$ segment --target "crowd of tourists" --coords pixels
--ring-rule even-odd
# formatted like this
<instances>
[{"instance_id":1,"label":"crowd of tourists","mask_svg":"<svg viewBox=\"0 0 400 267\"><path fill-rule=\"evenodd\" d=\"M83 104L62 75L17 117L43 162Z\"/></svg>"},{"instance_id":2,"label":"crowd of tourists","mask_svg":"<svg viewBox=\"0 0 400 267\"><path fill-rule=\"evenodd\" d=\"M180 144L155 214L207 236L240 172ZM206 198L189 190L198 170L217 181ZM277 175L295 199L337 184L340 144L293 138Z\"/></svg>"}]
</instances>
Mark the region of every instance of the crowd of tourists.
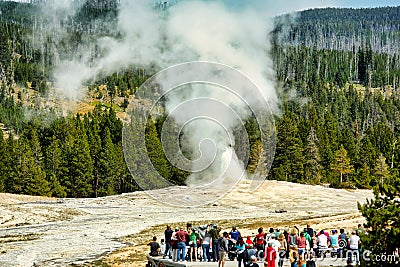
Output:
<instances>
[{"instance_id":1,"label":"crowd of tourists","mask_svg":"<svg viewBox=\"0 0 400 267\"><path fill-rule=\"evenodd\" d=\"M218 262L219 267L224 267L226 258L232 260L236 259L239 267L258 267L261 260L267 267L282 267L285 260L290 260L291 266L296 267L313 267L317 265L315 258L326 257L327 254L338 257L346 257L348 251L353 252L347 261L348 266L352 266L353 260L358 264L360 263L360 251L361 247L360 234L367 233L361 224L350 233L346 233L344 229L333 229L316 231L309 225L301 230L297 227L285 230L270 228L266 232L261 226L254 236L242 236L241 232L234 226L229 232L222 232L216 223L193 227L189 224L184 228L173 229L168 225L160 242L157 242L157 237L153 237L153 241L149 243L151 256L159 256L170 259L175 262L186 261Z\"/></svg>"}]
</instances>

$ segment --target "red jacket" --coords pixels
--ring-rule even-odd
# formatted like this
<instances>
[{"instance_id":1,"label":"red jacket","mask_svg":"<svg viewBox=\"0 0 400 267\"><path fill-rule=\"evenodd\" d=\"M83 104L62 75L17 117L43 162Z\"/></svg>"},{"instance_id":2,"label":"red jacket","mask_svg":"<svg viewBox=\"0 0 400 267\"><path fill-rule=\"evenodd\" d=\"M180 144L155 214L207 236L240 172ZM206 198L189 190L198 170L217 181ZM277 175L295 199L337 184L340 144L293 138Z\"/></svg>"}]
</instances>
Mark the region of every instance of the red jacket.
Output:
<instances>
[{"instance_id":1,"label":"red jacket","mask_svg":"<svg viewBox=\"0 0 400 267\"><path fill-rule=\"evenodd\" d=\"M265 261L268 263L268 267L275 267L276 252L274 248L269 246L268 246L266 250Z\"/></svg>"},{"instance_id":2,"label":"red jacket","mask_svg":"<svg viewBox=\"0 0 400 267\"><path fill-rule=\"evenodd\" d=\"M256 243L257 245L261 245L264 244L264 233L259 233L261 234L257 234L256 237Z\"/></svg>"}]
</instances>

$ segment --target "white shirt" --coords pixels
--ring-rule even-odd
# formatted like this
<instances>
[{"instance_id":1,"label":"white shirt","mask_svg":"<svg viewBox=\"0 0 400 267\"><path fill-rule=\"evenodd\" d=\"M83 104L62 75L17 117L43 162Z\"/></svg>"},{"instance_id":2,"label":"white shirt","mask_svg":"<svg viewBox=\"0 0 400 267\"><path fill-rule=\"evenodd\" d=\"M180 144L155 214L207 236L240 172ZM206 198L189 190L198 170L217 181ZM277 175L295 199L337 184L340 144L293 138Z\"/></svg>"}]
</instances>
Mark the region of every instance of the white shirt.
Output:
<instances>
[{"instance_id":1,"label":"white shirt","mask_svg":"<svg viewBox=\"0 0 400 267\"><path fill-rule=\"evenodd\" d=\"M318 241L318 246L321 247L325 247L329 246L327 244L327 237L323 234L322 234L317 237Z\"/></svg>"},{"instance_id":2,"label":"white shirt","mask_svg":"<svg viewBox=\"0 0 400 267\"><path fill-rule=\"evenodd\" d=\"M166 245L165 243L161 243L160 241L160 249L161 253L164 253Z\"/></svg>"},{"instance_id":3,"label":"white shirt","mask_svg":"<svg viewBox=\"0 0 400 267\"><path fill-rule=\"evenodd\" d=\"M359 236L352 234L354 235L351 235L349 239L350 245L350 249L358 249L358 244L360 240Z\"/></svg>"}]
</instances>

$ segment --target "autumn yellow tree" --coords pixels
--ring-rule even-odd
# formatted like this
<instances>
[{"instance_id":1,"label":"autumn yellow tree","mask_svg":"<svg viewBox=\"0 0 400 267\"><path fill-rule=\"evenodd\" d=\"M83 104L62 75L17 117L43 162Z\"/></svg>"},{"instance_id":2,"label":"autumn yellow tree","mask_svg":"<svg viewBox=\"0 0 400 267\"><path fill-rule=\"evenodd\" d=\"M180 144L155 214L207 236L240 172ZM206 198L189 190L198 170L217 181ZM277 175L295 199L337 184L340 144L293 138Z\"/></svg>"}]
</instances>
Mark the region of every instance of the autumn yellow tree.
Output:
<instances>
[{"instance_id":1,"label":"autumn yellow tree","mask_svg":"<svg viewBox=\"0 0 400 267\"><path fill-rule=\"evenodd\" d=\"M344 183L343 182L343 175L347 175L353 172L354 171L354 167L353 167L347 154L347 150L341 145L340 149L336 151L335 151L333 163L331 165L331 170L335 172L340 175L340 184Z\"/></svg>"}]
</instances>

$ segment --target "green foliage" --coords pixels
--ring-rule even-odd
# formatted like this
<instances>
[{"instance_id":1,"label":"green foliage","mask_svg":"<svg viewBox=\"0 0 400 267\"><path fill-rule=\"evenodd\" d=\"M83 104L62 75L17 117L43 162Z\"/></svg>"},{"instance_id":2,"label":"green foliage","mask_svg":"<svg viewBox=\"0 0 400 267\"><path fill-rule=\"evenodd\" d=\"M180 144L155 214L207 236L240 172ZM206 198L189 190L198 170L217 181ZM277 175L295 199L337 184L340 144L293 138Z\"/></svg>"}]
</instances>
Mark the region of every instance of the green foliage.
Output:
<instances>
[{"instance_id":1,"label":"green foliage","mask_svg":"<svg viewBox=\"0 0 400 267\"><path fill-rule=\"evenodd\" d=\"M170 167L164 153L162 145L157 133L155 125L151 118L149 118L146 125L145 139L146 143L147 153L154 167L157 171L164 179L169 180L171 179Z\"/></svg>"},{"instance_id":2,"label":"green foliage","mask_svg":"<svg viewBox=\"0 0 400 267\"><path fill-rule=\"evenodd\" d=\"M367 235L361 236L362 243L364 248L370 250L372 253L371 257L373 260L375 256L384 254L389 255L393 255L396 250L400 247L400 242L399 238L400 232L400 223L399 219L400 213L400 203L399 199L400 185L400 180L398 176L393 176L385 182L387 183L380 183L374 187L374 199L368 200L364 205L358 204L358 207L367 222L365 225L369 230ZM363 266L377 266L381 267L398 266L398 264L394 261L373 261L365 262L364 261Z\"/></svg>"},{"instance_id":3,"label":"green foliage","mask_svg":"<svg viewBox=\"0 0 400 267\"><path fill-rule=\"evenodd\" d=\"M383 44L375 41L377 36L383 37L385 44L396 44L399 22L397 18L399 7L391 8L387 7L374 9L317 9L300 12L295 24L284 24L285 16L276 17L276 28L272 33L274 45L271 52L277 77L280 83L278 92L282 101L281 108L283 115L277 119L277 143L275 159L269 177L270 179L287 180L310 183L327 183L337 187L349 187L370 188L378 183L376 176L377 161L381 155L388 160L383 164L379 165L385 177L398 172L400 160L400 147L397 141L399 137L400 105L398 90L400 83L400 65L398 61L400 55L396 49L385 49ZM347 164L339 169L338 162L340 153ZM307 100L307 105L293 100L293 96ZM315 141L309 142L311 128L315 133ZM389 29L384 35L380 30L383 28ZM293 168L298 173L293 180ZM342 147L347 152L344 158Z\"/></svg>"},{"instance_id":4,"label":"green foliage","mask_svg":"<svg viewBox=\"0 0 400 267\"><path fill-rule=\"evenodd\" d=\"M300 182L303 177L303 165L304 163L303 146L294 116L290 111L287 111L278 123L277 126L277 140L276 155L273 164L272 177L276 178L280 180L284 180L294 182Z\"/></svg>"}]
</instances>

